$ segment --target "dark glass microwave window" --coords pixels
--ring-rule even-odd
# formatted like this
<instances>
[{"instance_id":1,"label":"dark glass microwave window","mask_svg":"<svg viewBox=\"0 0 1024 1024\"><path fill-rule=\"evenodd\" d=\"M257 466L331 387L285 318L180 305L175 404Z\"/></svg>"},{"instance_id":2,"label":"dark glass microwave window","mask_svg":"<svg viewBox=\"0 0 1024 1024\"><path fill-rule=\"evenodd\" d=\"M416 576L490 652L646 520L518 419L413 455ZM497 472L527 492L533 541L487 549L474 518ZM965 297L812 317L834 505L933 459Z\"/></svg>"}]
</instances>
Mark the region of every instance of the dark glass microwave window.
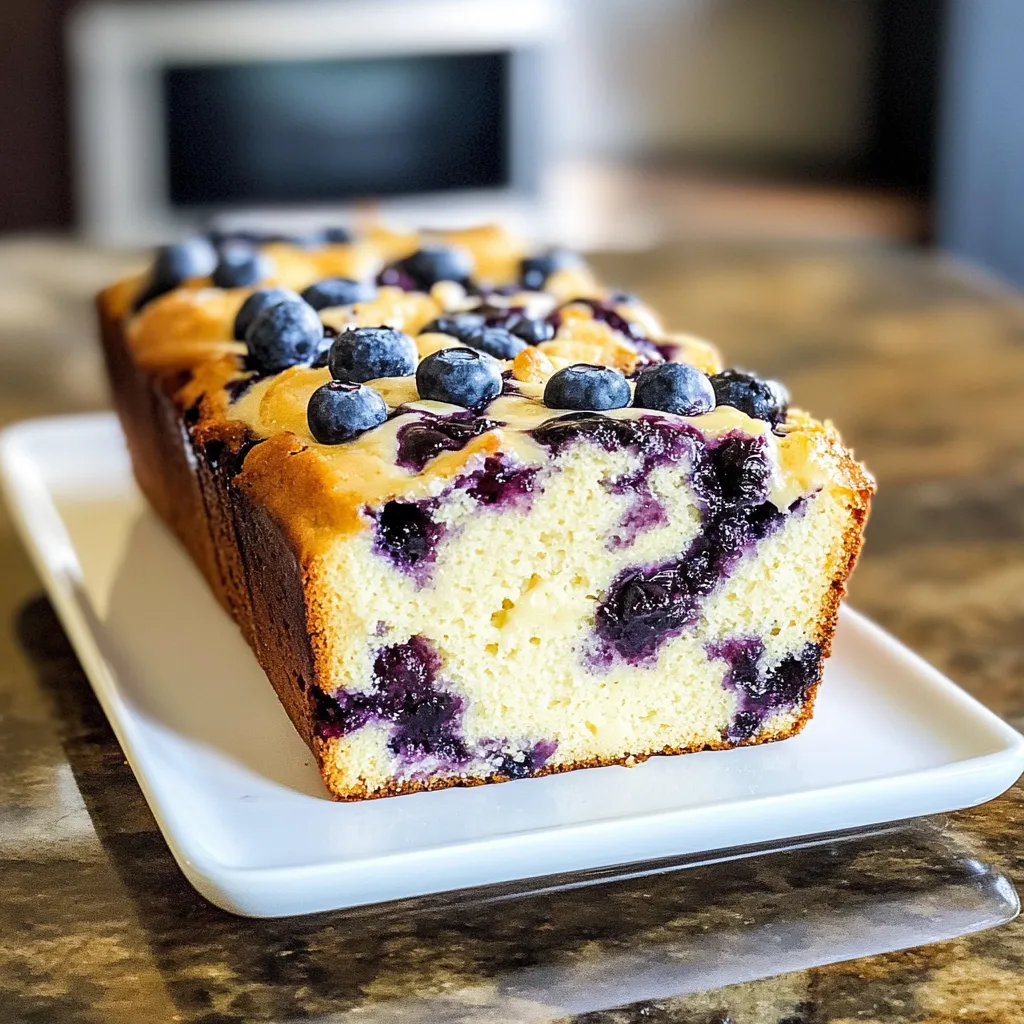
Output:
<instances>
[{"instance_id":1,"label":"dark glass microwave window","mask_svg":"<svg viewBox=\"0 0 1024 1024\"><path fill-rule=\"evenodd\" d=\"M295 62L271 62L166 68L163 77L170 202L177 206L314 201L504 186L508 184L508 54L487 53Z\"/></svg>"}]
</instances>

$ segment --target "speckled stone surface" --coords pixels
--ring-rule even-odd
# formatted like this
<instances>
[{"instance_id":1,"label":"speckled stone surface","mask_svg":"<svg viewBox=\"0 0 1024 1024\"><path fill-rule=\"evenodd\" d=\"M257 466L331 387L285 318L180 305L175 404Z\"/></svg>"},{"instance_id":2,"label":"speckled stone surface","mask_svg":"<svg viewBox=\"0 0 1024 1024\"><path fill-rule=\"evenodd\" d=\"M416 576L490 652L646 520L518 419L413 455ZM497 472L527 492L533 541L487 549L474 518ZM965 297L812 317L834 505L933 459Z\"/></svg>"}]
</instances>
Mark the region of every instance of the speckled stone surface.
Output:
<instances>
[{"instance_id":1,"label":"speckled stone surface","mask_svg":"<svg viewBox=\"0 0 1024 1024\"><path fill-rule=\"evenodd\" d=\"M193 891L177 869L7 519L0 520L0 961L0 1021L20 1022L402 1021L801 1024L914 1021L983 1024L1024 1019L1024 925L1018 921L948 939L1013 915L1013 884L1024 883L1024 788L938 823L816 848L518 901L411 912L250 922L214 909ZM1011 292L920 255L875 250L731 245L599 260L603 276L650 299L674 326L713 338L738 364L785 378L799 404L832 417L879 478L880 490L851 599L1013 724L1024 723L1024 307ZM32 242L0 246L0 419L103 405L86 293L112 273L115 260L65 246Z\"/></svg>"}]
</instances>

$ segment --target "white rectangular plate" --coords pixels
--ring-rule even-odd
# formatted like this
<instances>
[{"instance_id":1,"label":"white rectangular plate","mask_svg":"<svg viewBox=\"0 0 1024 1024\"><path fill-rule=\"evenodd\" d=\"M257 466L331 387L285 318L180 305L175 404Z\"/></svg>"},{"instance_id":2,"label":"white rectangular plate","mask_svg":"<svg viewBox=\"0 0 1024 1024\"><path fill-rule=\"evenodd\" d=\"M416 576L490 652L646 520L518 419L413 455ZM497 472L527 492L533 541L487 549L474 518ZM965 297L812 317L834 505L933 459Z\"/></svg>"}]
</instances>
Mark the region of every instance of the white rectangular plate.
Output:
<instances>
[{"instance_id":1,"label":"white rectangular plate","mask_svg":"<svg viewBox=\"0 0 1024 1024\"><path fill-rule=\"evenodd\" d=\"M653 759L637 767L589 769L546 778L346 804L330 801L313 762L239 632L217 603L190 559L146 505L134 484L120 428L112 413L25 422L0 435L0 468L9 508L176 860L199 892L226 910L257 916L281 916L352 906L494 883L804 836L955 809L989 800L1008 788L1024 769L1024 738L882 630L848 608L844 612L813 720L798 738L766 746Z\"/></svg>"}]
</instances>

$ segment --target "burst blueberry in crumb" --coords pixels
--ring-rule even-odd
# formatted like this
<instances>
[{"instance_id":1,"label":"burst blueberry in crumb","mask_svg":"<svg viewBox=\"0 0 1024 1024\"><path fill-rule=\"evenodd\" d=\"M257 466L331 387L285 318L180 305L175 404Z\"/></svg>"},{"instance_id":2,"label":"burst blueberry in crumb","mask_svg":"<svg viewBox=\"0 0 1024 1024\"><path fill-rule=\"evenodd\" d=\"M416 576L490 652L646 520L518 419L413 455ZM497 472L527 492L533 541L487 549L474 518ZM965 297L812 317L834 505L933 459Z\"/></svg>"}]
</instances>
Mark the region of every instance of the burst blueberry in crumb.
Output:
<instances>
[{"instance_id":1,"label":"burst blueberry in crumb","mask_svg":"<svg viewBox=\"0 0 1024 1024\"><path fill-rule=\"evenodd\" d=\"M498 327L483 327L466 338L465 342L468 346L484 352L498 359L507 360L512 359L521 351L527 347L527 343L504 328Z\"/></svg>"},{"instance_id":2,"label":"burst blueberry in crumb","mask_svg":"<svg viewBox=\"0 0 1024 1024\"><path fill-rule=\"evenodd\" d=\"M422 290L427 290L436 283L444 281L466 282L473 272L473 260L469 253L459 248L437 245L426 246L395 264L394 269L406 275Z\"/></svg>"},{"instance_id":3,"label":"burst blueberry in crumb","mask_svg":"<svg viewBox=\"0 0 1024 1024\"><path fill-rule=\"evenodd\" d=\"M453 404L476 410L498 397L502 390L502 380L499 365L492 357L471 348L447 348L434 353L422 360L416 370L416 379L419 395L423 399Z\"/></svg>"},{"instance_id":4,"label":"burst blueberry in crumb","mask_svg":"<svg viewBox=\"0 0 1024 1024\"><path fill-rule=\"evenodd\" d=\"M552 339L555 334L555 327L545 319L530 318L522 314L515 314L506 322L506 329L529 345L536 345Z\"/></svg>"},{"instance_id":5,"label":"burst blueberry in crumb","mask_svg":"<svg viewBox=\"0 0 1024 1024\"><path fill-rule=\"evenodd\" d=\"M683 363L665 363L646 368L638 378L635 386L633 403L636 407L688 416L696 416L710 412L715 406L716 399L714 389L708 377L696 368Z\"/></svg>"},{"instance_id":6,"label":"burst blueberry in crumb","mask_svg":"<svg viewBox=\"0 0 1024 1024\"><path fill-rule=\"evenodd\" d=\"M420 473L429 461L444 451L460 451L475 437L500 425L495 421L476 417L468 413L461 412L444 416L423 415L420 419L405 424L398 430L396 464Z\"/></svg>"},{"instance_id":7,"label":"burst blueberry in crumb","mask_svg":"<svg viewBox=\"0 0 1024 1024\"><path fill-rule=\"evenodd\" d=\"M412 764L429 757L454 767L468 760L469 754L460 731L460 720L465 707L462 699L444 689L438 675L442 664L432 641L417 634L404 643L380 648L374 655L372 689L366 693L341 691L337 697L328 696L318 689L311 695L318 735L326 738L344 735L361 727L372 720L390 724L389 750Z\"/></svg>"},{"instance_id":8,"label":"burst blueberry in crumb","mask_svg":"<svg viewBox=\"0 0 1024 1024\"><path fill-rule=\"evenodd\" d=\"M494 756L492 762L496 774L511 779L527 778L545 766L557 748L557 741L539 741L527 750L505 750Z\"/></svg>"},{"instance_id":9,"label":"burst blueberry in crumb","mask_svg":"<svg viewBox=\"0 0 1024 1024\"><path fill-rule=\"evenodd\" d=\"M705 447L702 443L692 455L694 489L702 508L703 528L684 553L659 564L628 567L613 581L596 608L595 629L606 665L614 654L633 664L649 664L665 641L698 620L703 602L732 571L738 560L759 541L779 529L786 517L767 499L771 469L763 438L727 437Z\"/></svg>"},{"instance_id":10,"label":"burst blueberry in crumb","mask_svg":"<svg viewBox=\"0 0 1024 1024\"><path fill-rule=\"evenodd\" d=\"M222 288L244 287L257 283L267 277L271 271L271 261L258 250L245 244L231 243L221 249L218 263L212 274L213 285Z\"/></svg>"},{"instance_id":11,"label":"burst blueberry in crumb","mask_svg":"<svg viewBox=\"0 0 1024 1024\"><path fill-rule=\"evenodd\" d=\"M248 296L240 308L234 321L233 334L234 338L238 340L244 339L250 326L262 312L274 305L284 302L300 302L301 298L298 293L286 288L276 287L267 289L261 289Z\"/></svg>"},{"instance_id":12,"label":"burst blueberry in crumb","mask_svg":"<svg viewBox=\"0 0 1024 1024\"><path fill-rule=\"evenodd\" d=\"M204 277L212 273L217 263L216 251L206 238L200 236L158 249L146 282L135 303L136 310L158 296L172 290L191 278Z\"/></svg>"},{"instance_id":13,"label":"burst blueberry in crumb","mask_svg":"<svg viewBox=\"0 0 1024 1024\"><path fill-rule=\"evenodd\" d=\"M535 467L521 467L501 456L491 456L486 459L484 467L464 479L466 493L482 506L499 507L516 507L527 511L532 502L537 471Z\"/></svg>"},{"instance_id":14,"label":"burst blueberry in crumb","mask_svg":"<svg viewBox=\"0 0 1024 1024\"><path fill-rule=\"evenodd\" d=\"M622 373L609 367L581 363L562 369L551 376L546 384L544 394L544 404L551 408L586 410L606 410L622 408L628 405L631 397L629 385Z\"/></svg>"},{"instance_id":15,"label":"burst blueberry in crumb","mask_svg":"<svg viewBox=\"0 0 1024 1024\"><path fill-rule=\"evenodd\" d=\"M710 377L718 405L726 405L736 408L754 418L763 420L775 426L785 419L789 401L788 391L780 382L762 379L736 369L728 369Z\"/></svg>"},{"instance_id":16,"label":"burst blueberry in crumb","mask_svg":"<svg viewBox=\"0 0 1024 1024\"><path fill-rule=\"evenodd\" d=\"M483 315L473 312L462 312L440 317L430 322L423 327L420 333L441 333L455 338L466 345L471 336L485 326L485 319Z\"/></svg>"},{"instance_id":17,"label":"burst blueberry in crumb","mask_svg":"<svg viewBox=\"0 0 1024 1024\"><path fill-rule=\"evenodd\" d=\"M789 653L773 668L767 668L764 662L765 648L761 638L754 636L737 636L706 646L708 658L726 661L728 668L723 685L737 695L737 707L726 735L733 742L749 740L757 734L775 712L790 709L806 700L809 690L817 684L820 678L821 647L815 642L804 644L799 650Z\"/></svg>"},{"instance_id":18,"label":"burst blueberry in crumb","mask_svg":"<svg viewBox=\"0 0 1024 1024\"><path fill-rule=\"evenodd\" d=\"M331 346L328 363L332 377L338 380L360 382L386 377L406 376L412 374L416 366L417 352L414 340L404 333L388 327L356 327L345 330L336 338Z\"/></svg>"},{"instance_id":19,"label":"burst blueberry in crumb","mask_svg":"<svg viewBox=\"0 0 1024 1024\"><path fill-rule=\"evenodd\" d=\"M250 323L245 339L248 349L248 361L251 368L263 373L276 373L290 366L312 362L319 351L323 335L323 326L315 310L301 300L277 303L266 308Z\"/></svg>"},{"instance_id":20,"label":"burst blueberry in crumb","mask_svg":"<svg viewBox=\"0 0 1024 1024\"><path fill-rule=\"evenodd\" d=\"M317 310L369 301L376 296L376 287L350 278L337 277L321 280L307 287L302 293L302 298Z\"/></svg>"},{"instance_id":21,"label":"burst blueberry in crumb","mask_svg":"<svg viewBox=\"0 0 1024 1024\"><path fill-rule=\"evenodd\" d=\"M520 280L524 288L538 291L543 289L549 276L557 270L580 266L582 261L578 254L566 249L556 248L544 253L525 258L520 263Z\"/></svg>"},{"instance_id":22,"label":"burst blueberry in crumb","mask_svg":"<svg viewBox=\"0 0 1024 1024\"><path fill-rule=\"evenodd\" d=\"M447 531L445 525L433 519L437 504L433 498L424 500L408 502L393 500L384 504L375 515L376 523L375 549L386 556L397 568L418 580L427 580L430 568L436 558L438 546Z\"/></svg>"},{"instance_id":23,"label":"burst blueberry in crumb","mask_svg":"<svg viewBox=\"0 0 1024 1024\"><path fill-rule=\"evenodd\" d=\"M381 395L365 385L333 380L316 389L310 397L307 408L307 421L311 435L322 444L334 445L344 443L381 424L387 419L388 409Z\"/></svg>"}]
</instances>

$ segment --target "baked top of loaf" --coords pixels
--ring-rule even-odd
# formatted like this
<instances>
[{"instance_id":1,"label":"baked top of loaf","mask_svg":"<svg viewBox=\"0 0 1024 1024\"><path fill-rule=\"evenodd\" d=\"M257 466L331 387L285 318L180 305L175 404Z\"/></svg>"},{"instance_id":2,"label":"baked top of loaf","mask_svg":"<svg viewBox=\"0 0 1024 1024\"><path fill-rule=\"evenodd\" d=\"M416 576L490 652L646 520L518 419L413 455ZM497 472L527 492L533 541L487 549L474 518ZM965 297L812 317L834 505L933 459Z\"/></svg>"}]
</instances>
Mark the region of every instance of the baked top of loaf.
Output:
<instances>
[{"instance_id":1,"label":"baked top of loaf","mask_svg":"<svg viewBox=\"0 0 1024 1024\"><path fill-rule=\"evenodd\" d=\"M364 507L394 499L415 500L436 494L482 457L504 451L525 465L543 463L551 451L533 436L539 427L570 412L544 404L545 384L556 371L577 363L607 365L634 379L645 368L666 360L687 363L713 376L724 368L719 351L701 338L665 330L654 311L636 299L600 285L584 263L569 259L546 275L540 287L528 289L521 284L530 249L500 228L490 227L436 235L397 234L375 228L359 241L305 246L275 241L261 244L267 275L247 287L217 288L206 278L193 278L133 309L148 280L143 273L117 283L104 293L103 302L114 317L128 317L127 342L139 366L155 376L182 382L175 395L181 409L195 408L194 434L201 440L265 440L247 453L238 485L249 489L283 523L303 550L312 551L334 534L366 528ZM413 375L366 381L384 398L390 415L388 421L343 444L320 444L310 433L306 413L311 394L332 378L329 368L298 364L269 375L246 367L247 343L233 336L233 325L244 300L256 290L281 287L301 292L324 278L382 281L368 300L320 310L327 343L350 327L387 325L414 337L419 358L462 342L431 327L439 318L484 310L493 325L517 316L549 324L551 337L500 363L505 381L502 395L471 412L452 404L420 399ZM690 418L630 406L601 413L614 420L663 419L681 423L688 420L711 437L737 431L761 437L773 451L772 499L781 509L830 480L857 492L870 484L863 468L848 455L834 429L797 410L782 407L782 420L773 424L732 405L720 404L710 412ZM401 262L424 245L451 245L468 254L473 270L468 282L443 280L421 288L402 276ZM447 439L443 433L445 420L459 424ZM441 431L413 430L416 424L441 426Z\"/></svg>"}]
</instances>

